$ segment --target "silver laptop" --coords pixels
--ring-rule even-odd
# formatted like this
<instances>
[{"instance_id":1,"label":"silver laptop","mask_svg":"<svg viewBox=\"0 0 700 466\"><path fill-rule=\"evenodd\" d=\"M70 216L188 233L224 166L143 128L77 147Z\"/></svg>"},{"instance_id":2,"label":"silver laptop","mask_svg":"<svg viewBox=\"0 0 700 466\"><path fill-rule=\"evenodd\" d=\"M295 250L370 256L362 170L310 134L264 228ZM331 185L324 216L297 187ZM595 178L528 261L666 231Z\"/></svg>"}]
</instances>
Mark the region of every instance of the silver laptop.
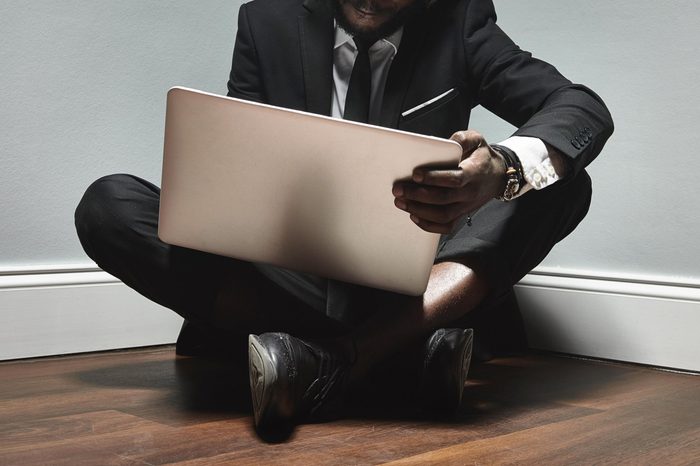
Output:
<instances>
[{"instance_id":1,"label":"silver laptop","mask_svg":"<svg viewBox=\"0 0 700 466\"><path fill-rule=\"evenodd\" d=\"M425 291L440 235L423 231L410 220L408 214L396 208L391 190L395 180L410 178L414 167L424 165L455 167L461 158L461 147L455 142L224 97L175 86L168 92L165 132L159 229L159 236L164 242L253 262L267 263L330 278L411 295L420 295Z\"/></svg>"}]
</instances>

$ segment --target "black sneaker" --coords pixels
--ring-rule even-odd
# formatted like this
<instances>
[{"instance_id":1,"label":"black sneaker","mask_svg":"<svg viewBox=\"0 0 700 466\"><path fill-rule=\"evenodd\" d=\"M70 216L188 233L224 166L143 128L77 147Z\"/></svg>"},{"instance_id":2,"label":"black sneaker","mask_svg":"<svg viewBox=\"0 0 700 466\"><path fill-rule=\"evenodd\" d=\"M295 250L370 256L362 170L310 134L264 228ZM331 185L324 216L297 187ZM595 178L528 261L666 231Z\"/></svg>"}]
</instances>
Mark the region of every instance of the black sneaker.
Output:
<instances>
[{"instance_id":1,"label":"black sneaker","mask_svg":"<svg viewBox=\"0 0 700 466\"><path fill-rule=\"evenodd\" d=\"M473 338L473 329L452 328L448 329L442 328L435 331L425 342L423 353L423 364L421 380L419 387L419 395L424 407L430 410L445 412L452 412L457 410L461 404L463 391L469 369L472 354Z\"/></svg>"},{"instance_id":2,"label":"black sneaker","mask_svg":"<svg viewBox=\"0 0 700 466\"><path fill-rule=\"evenodd\" d=\"M343 399L349 365L345 359L319 345L301 340L284 333L266 333L258 336L249 335L249 375L256 430L262 435L290 432L296 424L330 419L337 414Z\"/></svg>"}]
</instances>

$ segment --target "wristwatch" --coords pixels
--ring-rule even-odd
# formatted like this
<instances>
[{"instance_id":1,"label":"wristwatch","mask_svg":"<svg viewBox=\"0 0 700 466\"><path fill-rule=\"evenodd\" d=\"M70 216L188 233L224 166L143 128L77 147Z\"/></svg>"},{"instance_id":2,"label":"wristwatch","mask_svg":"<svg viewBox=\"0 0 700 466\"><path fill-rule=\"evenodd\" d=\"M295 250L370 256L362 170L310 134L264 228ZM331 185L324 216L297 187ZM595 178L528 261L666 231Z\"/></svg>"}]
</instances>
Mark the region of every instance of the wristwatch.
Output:
<instances>
[{"instance_id":1,"label":"wristwatch","mask_svg":"<svg viewBox=\"0 0 700 466\"><path fill-rule=\"evenodd\" d=\"M515 198L525 184L522 167L519 159L513 150L507 147L495 144L490 146L502 156L506 171L506 186L502 195L495 197L500 200L507 202Z\"/></svg>"}]
</instances>

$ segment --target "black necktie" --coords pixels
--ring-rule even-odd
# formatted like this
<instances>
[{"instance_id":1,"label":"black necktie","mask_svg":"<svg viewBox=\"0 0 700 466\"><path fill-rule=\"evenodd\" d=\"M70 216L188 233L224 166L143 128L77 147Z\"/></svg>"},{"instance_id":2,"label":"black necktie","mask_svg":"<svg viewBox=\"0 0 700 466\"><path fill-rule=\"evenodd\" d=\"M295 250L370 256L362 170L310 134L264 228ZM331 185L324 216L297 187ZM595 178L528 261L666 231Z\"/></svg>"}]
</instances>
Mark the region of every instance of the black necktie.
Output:
<instances>
[{"instance_id":1,"label":"black necktie","mask_svg":"<svg viewBox=\"0 0 700 466\"><path fill-rule=\"evenodd\" d=\"M358 52L354 63L346 97L344 112L344 119L367 123L369 120L369 113L371 90L371 71L368 51L373 43L363 41L355 37L354 41Z\"/></svg>"}]
</instances>

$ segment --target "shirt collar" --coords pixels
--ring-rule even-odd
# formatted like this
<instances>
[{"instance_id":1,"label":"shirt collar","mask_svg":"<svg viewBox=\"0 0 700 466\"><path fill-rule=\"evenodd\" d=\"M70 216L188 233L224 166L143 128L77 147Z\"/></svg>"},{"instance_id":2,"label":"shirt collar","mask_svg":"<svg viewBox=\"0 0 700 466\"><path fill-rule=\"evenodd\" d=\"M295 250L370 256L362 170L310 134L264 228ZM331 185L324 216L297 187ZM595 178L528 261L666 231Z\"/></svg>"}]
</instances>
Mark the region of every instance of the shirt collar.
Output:
<instances>
[{"instance_id":1,"label":"shirt collar","mask_svg":"<svg viewBox=\"0 0 700 466\"><path fill-rule=\"evenodd\" d=\"M353 37L335 23L335 40L334 49L337 49L347 43L354 49L356 48ZM386 42L394 48L394 53L398 53L398 49L403 33L403 27L402 27L389 36L379 40Z\"/></svg>"}]
</instances>

